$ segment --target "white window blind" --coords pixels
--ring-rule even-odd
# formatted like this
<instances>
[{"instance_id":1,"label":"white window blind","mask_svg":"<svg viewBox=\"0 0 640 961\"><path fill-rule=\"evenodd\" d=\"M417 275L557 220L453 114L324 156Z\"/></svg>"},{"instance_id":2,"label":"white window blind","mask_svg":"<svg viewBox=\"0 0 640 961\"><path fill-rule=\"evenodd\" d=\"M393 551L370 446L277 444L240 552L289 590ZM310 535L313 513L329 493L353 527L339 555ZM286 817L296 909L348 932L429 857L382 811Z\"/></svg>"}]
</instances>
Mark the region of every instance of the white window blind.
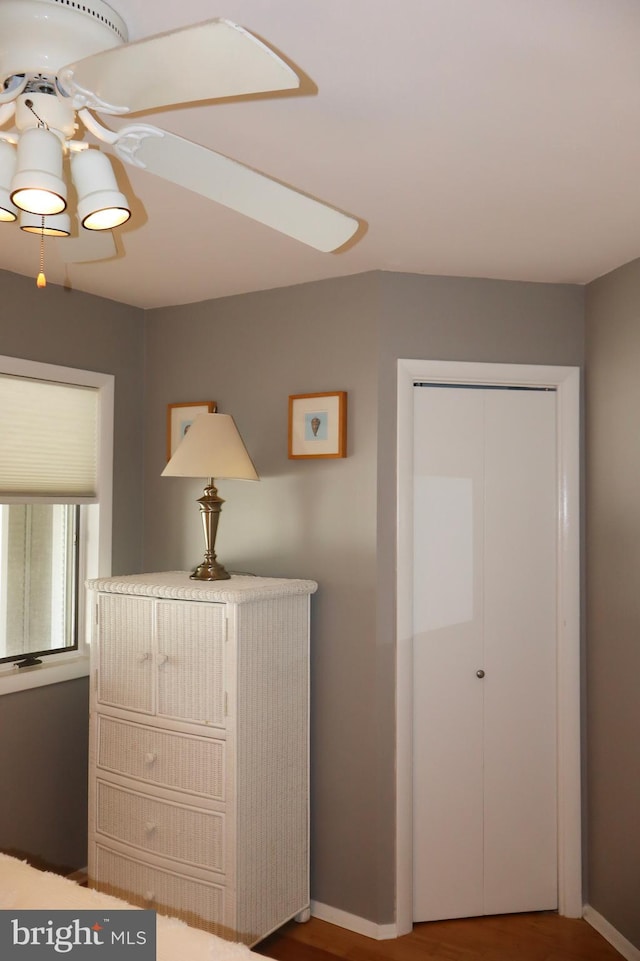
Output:
<instances>
[{"instance_id":1,"label":"white window blind","mask_svg":"<svg viewBox=\"0 0 640 961\"><path fill-rule=\"evenodd\" d=\"M79 499L95 499L97 495L98 404L99 389L19 376L0 374L0 496L54 497L60 502L72 502Z\"/></svg>"}]
</instances>

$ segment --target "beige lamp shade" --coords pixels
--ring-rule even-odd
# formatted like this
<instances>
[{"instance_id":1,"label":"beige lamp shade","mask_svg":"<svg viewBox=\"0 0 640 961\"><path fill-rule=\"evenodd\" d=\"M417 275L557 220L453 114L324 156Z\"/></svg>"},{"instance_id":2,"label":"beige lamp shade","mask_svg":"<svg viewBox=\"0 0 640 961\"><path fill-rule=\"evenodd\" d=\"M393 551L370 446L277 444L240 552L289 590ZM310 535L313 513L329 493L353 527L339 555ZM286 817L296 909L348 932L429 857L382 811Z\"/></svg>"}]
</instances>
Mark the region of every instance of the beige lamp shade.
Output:
<instances>
[{"instance_id":1,"label":"beige lamp shade","mask_svg":"<svg viewBox=\"0 0 640 961\"><path fill-rule=\"evenodd\" d=\"M238 431L232 416L228 414L205 413L197 416L184 436L162 473L163 476L173 476L215 478L230 478L260 480Z\"/></svg>"}]
</instances>

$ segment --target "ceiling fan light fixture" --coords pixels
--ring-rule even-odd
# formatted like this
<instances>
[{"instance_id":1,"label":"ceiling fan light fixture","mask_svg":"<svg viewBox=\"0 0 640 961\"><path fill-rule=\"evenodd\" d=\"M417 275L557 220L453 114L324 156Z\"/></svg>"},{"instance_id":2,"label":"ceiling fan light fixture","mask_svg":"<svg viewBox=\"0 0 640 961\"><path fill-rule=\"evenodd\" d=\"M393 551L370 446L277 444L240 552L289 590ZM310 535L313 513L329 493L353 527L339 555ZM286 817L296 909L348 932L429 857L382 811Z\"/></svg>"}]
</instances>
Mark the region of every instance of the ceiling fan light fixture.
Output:
<instances>
[{"instance_id":1,"label":"ceiling fan light fixture","mask_svg":"<svg viewBox=\"0 0 640 961\"><path fill-rule=\"evenodd\" d=\"M1 188L0 189L0 222L15 222L18 212L16 207L11 203L8 192Z\"/></svg>"},{"instance_id":2,"label":"ceiling fan light fixture","mask_svg":"<svg viewBox=\"0 0 640 961\"><path fill-rule=\"evenodd\" d=\"M17 218L18 210L10 199L10 187L15 170L17 159L16 150L13 145L3 140L0 140L0 222L14 222Z\"/></svg>"},{"instance_id":3,"label":"ceiling fan light fixture","mask_svg":"<svg viewBox=\"0 0 640 961\"><path fill-rule=\"evenodd\" d=\"M32 214L25 211L20 211L19 222L20 228L26 232L41 235L53 237L68 237L71 232L71 222L69 214L65 212L51 216L46 216L43 223L43 217L38 215Z\"/></svg>"},{"instance_id":4,"label":"ceiling fan light fixture","mask_svg":"<svg viewBox=\"0 0 640 961\"><path fill-rule=\"evenodd\" d=\"M106 230L122 225L130 218L131 212L127 199L119 189L109 158L98 150L90 149L74 154L71 164L72 177L78 196L77 213L82 226L90 230Z\"/></svg>"},{"instance_id":5,"label":"ceiling fan light fixture","mask_svg":"<svg viewBox=\"0 0 640 961\"><path fill-rule=\"evenodd\" d=\"M130 218L131 212L126 205L127 201L123 194L111 197L101 196L105 206L98 209L92 209L83 217L79 203L78 212L82 226L87 229L97 231L110 229L120 226Z\"/></svg>"},{"instance_id":6,"label":"ceiling fan light fixture","mask_svg":"<svg viewBox=\"0 0 640 961\"><path fill-rule=\"evenodd\" d=\"M19 208L29 213L48 216L60 213L66 209L67 188L63 178L63 146L57 135L43 127L35 127L22 132L17 149L17 164L11 187L11 200Z\"/></svg>"}]
</instances>

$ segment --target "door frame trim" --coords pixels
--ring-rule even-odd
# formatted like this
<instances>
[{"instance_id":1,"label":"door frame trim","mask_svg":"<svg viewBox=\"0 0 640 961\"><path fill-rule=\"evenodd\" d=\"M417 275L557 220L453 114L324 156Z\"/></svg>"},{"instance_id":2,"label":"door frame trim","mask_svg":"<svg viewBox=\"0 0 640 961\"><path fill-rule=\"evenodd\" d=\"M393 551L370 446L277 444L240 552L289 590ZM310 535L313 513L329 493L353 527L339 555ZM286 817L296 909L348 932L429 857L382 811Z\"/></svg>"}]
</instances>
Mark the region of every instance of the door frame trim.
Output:
<instances>
[{"instance_id":1,"label":"door frame trim","mask_svg":"<svg viewBox=\"0 0 640 961\"><path fill-rule=\"evenodd\" d=\"M413 924L413 856L412 725L413 707L412 618L413 598L413 383L418 380L465 385L552 387L556 389L558 422L558 535L557 576L558 598L557 630L558 706L558 909L561 916L582 917L581 742L580 569L580 368L570 367L399 359L397 365L397 494L396 673L396 924L398 936L410 932Z\"/></svg>"}]
</instances>

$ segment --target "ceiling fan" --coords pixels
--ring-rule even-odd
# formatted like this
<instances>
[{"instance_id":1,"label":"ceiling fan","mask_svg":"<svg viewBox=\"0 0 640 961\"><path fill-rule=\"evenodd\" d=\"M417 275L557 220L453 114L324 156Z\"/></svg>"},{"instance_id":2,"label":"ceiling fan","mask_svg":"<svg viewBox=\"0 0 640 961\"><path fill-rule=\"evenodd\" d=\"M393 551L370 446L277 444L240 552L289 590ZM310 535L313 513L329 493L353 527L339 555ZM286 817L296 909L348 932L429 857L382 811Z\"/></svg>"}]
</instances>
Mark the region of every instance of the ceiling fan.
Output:
<instances>
[{"instance_id":1,"label":"ceiling fan","mask_svg":"<svg viewBox=\"0 0 640 961\"><path fill-rule=\"evenodd\" d=\"M0 0L0 221L19 221L22 229L43 235L66 237L71 233L62 163L68 160L76 192L78 220L89 231L106 231L112 244L111 228L125 222L131 214L102 145L126 163L143 169L232 209L323 252L337 250L352 237L360 225L355 218L208 148L146 123L130 123L113 130L97 119L96 113L118 117L162 107L297 88L301 82L295 71L257 37L225 19L215 19L129 43L127 28L121 17L104 0ZM64 260L71 262L96 258L94 251L86 257L78 245ZM88 144L83 127L100 143L99 147ZM171 64L169 81L165 65Z\"/></svg>"}]
</instances>

